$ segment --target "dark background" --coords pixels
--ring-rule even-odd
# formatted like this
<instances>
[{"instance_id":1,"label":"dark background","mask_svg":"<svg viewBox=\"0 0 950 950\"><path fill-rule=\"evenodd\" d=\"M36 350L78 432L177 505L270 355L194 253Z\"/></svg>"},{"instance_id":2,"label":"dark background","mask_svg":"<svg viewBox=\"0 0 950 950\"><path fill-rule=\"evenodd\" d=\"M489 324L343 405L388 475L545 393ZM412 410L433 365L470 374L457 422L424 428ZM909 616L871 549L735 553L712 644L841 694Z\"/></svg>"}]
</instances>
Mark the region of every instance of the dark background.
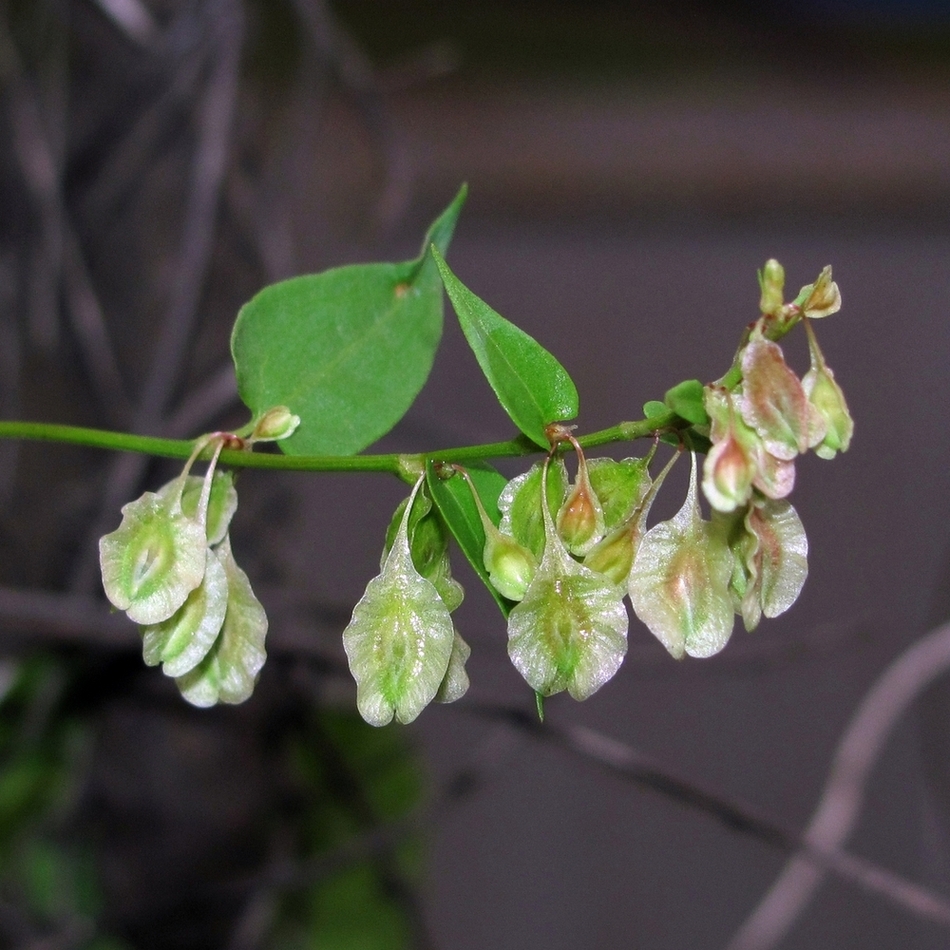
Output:
<instances>
[{"instance_id":1,"label":"dark background","mask_svg":"<svg viewBox=\"0 0 950 950\"><path fill-rule=\"evenodd\" d=\"M95 538L118 523L118 506L175 471L54 445L1 445L0 637L7 683L41 650L64 683L44 720L47 736L62 716L82 720L85 752L69 762L70 802L44 825L59 842L91 841L106 908L83 919L41 912L8 889L0 906L8 946L83 946L107 932L127 946L279 946L280 867L330 854L321 876L370 853L417 946L438 948L724 947L783 865L783 851L632 781L563 739L578 725L644 753L667 769L800 832L813 810L839 737L860 698L895 656L947 615L950 227L950 18L937 3L493 3L153 0L123 22L123 4L52 0L3 4L0 201L0 413L20 417L185 436L242 422L226 352L236 309L266 282L343 262L414 256L426 225L466 180L471 190L449 256L461 279L561 358L580 389L582 432L630 419L682 377L718 378L759 301L754 271L770 256L785 264L790 295L832 263L844 309L816 329L857 422L853 449L833 462L803 458L793 499L811 541L810 578L796 607L707 661L673 662L634 619L628 658L617 677L583 706L561 696L547 702L548 734L527 726L534 700L506 659L504 623L459 557L454 561L469 595L456 620L473 649L470 694L454 707L432 707L391 742L416 749L428 782L411 817L394 826L384 806L352 810L352 838L294 837L323 798L320 781L283 783L288 733L314 752L377 740L327 726L318 711L351 712L355 690L342 672L339 633L377 564L384 530L404 488L380 477L242 474L233 546L271 616L271 659L245 708L204 712L188 709L158 671L142 669L134 628L107 613L95 577ZM938 891L950 885L949 685L940 679L902 720L874 770L851 851ZM506 438L510 432L449 314L435 370L418 403L380 448L409 450ZM790 948L945 948L950 931L831 878L780 945ZM409 828L424 860L413 874L386 865L387 848ZM321 759L339 802L360 795ZM683 471L661 497L661 515L678 508ZM789 358L804 371L805 348L789 344Z\"/></svg>"}]
</instances>

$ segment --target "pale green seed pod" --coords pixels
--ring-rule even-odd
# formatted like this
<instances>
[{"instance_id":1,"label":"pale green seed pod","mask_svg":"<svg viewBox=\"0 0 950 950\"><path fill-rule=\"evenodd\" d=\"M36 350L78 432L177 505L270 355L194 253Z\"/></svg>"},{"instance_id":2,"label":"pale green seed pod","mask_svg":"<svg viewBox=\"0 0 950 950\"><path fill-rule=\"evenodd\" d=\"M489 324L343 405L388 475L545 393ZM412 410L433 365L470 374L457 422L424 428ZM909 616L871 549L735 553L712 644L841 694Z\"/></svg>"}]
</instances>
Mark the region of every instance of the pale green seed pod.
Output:
<instances>
[{"instance_id":1,"label":"pale green seed pod","mask_svg":"<svg viewBox=\"0 0 950 950\"><path fill-rule=\"evenodd\" d=\"M464 666L472 653L470 647L456 631L448 667L435 697L435 702L446 703L454 702L463 697L469 688L470 682Z\"/></svg>"},{"instance_id":2,"label":"pale green seed pod","mask_svg":"<svg viewBox=\"0 0 950 950\"><path fill-rule=\"evenodd\" d=\"M207 707L220 703L235 704L243 702L250 697L266 658L264 645L268 624L263 607L254 594L246 574L234 561L227 535L218 547L209 552L221 562L227 581L227 608L221 629L211 648L198 665L175 680L184 698L194 706Z\"/></svg>"},{"instance_id":3,"label":"pale green seed pod","mask_svg":"<svg viewBox=\"0 0 950 950\"><path fill-rule=\"evenodd\" d=\"M493 586L505 598L515 601L521 600L537 569L537 562L532 552L509 535L499 530L489 518L475 486L464 469L458 468L459 473L465 478L473 497L485 537L483 552L483 565Z\"/></svg>"},{"instance_id":4,"label":"pale green seed pod","mask_svg":"<svg viewBox=\"0 0 950 950\"><path fill-rule=\"evenodd\" d=\"M394 718L401 723L410 723L437 694L446 676L455 642L455 630L448 610L433 584L422 576L414 566L409 545L408 528L412 504L424 480L422 475L413 491L379 575L370 581L363 596L354 608L352 618L343 634L343 641L351 672L357 684L357 704L362 717L372 725L385 725Z\"/></svg>"},{"instance_id":5,"label":"pale green seed pod","mask_svg":"<svg viewBox=\"0 0 950 950\"><path fill-rule=\"evenodd\" d=\"M634 612L676 659L687 654L696 657L708 657L720 651L731 636L734 610L729 585L733 570L734 557L721 533L701 518L697 495L696 459L693 454L689 491L683 506L671 520L657 524L647 532L639 546L629 580L628 589Z\"/></svg>"},{"instance_id":6,"label":"pale green seed pod","mask_svg":"<svg viewBox=\"0 0 950 950\"><path fill-rule=\"evenodd\" d=\"M414 500L410 514L408 531L410 547L413 563L417 571L434 585L449 611L453 612L464 600L464 590L461 584L452 576L448 550L448 539L445 528L423 486ZM381 561L381 567L393 544L407 506L408 498L397 507L387 531L386 540Z\"/></svg>"},{"instance_id":7,"label":"pale green seed pod","mask_svg":"<svg viewBox=\"0 0 950 950\"><path fill-rule=\"evenodd\" d=\"M602 574L613 583L619 585L625 585L631 569L638 541L639 529L639 519L632 517L628 521L607 534L584 557L584 566L597 573Z\"/></svg>"},{"instance_id":8,"label":"pale green seed pod","mask_svg":"<svg viewBox=\"0 0 950 950\"><path fill-rule=\"evenodd\" d=\"M208 498L206 516L206 537L209 545L216 545L225 537L238 504L237 492L234 486L234 474L229 471L214 470ZM181 489L181 506L185 515L195 520L199 519L200 502L206 478L192 475L184 477L184 485ZM161 496L169 496L179 489L179 479L175 479L158 491Z\"/></svg>"},{"instance_id":9,"label":"pale green seed pod","mask_svg":"<svg viewBox=\"0 0 950 950\"><path fill-rule=\"evenodd\" d=\"M759 435L766 450L778 459L789 460L819 444L825 436L826 423L808 400L800 380L786 364L780 346L762 337L752 339L747 345L742 356L743 388L738 402L742 420Z\"/></svg>"},{"instance_id":10,"label":"pale green seed pod","mask_svg":"<svg viewBox=\"0 0 950 950\"><path fill-rule=\"evenodd\" d=\"M602 507L605 532L610 532L629 518L641 503L651 486L649 467L653 452L645 458L626 458L618 461L610 458L587 459L587 467L590 483Z\"/></svg>"},{"instance_id":11,"label":"pale green seed pod","mask_svg":"<svg viewBox=\"0 0 950 950\"><path fill-rule=\"evenodd\" d=\"M177 678L189 672L201 662L211 649L221 630L228 606L228 579L222 563L216 554L209 548L206 553L206 567L201 584L191 592L183 605L168 619L160 623L143 627L143 660L151 667L162 662L165 675Z\"/></svg>"},{"instance_id":12,"label":"pale green seed pod","mask_svg":"<svg viewBox=\"0 0 950 950\"><path fill-rule=\"evenodd\" d=\"M537 571L522 600L509 614L509 655L514 665L532 688L545 697L566 689L573 698L581 700L590 696L613 676L621 664L627 648L627 614L623 602L623 588L574 560L569 554L554 525L549 509L545 506L542 511L546 535L544 552Z\"/></svg>"},{"instance_id":13,"label":"pale green seed pod","mask_svg":"<svg viewBox=\"0 0 950 950\"><path fill-rule=\"evenodd\" d=\"M653 502L668 474L678 457L678 453L670 458L655 480L651 481L647 466L650 459L628 460L613 465L622 465L636 473L637 479L636 502L624 521L612 528L598 544L593 547L584 558L583 565L596 572L605 575L611 582L626 587L636 554L646 529L646 522ZM626 462L635 462L637 466L627 467ZM631 486L627 481L626 488Z\"/></svg>"},{"instance_id":14,"label":"pale green seed pod","mask_svg":"<svg viewBox=\"0 0 950 950\"><path fill-rule=\"evenodd\" d=\"M803 287L795 301L800 308L805 317L812 319L822 318L835 313L839 311L841 306L841 295L838 286L832 279L832 269L830 265L824 268L816 281L812 284Z\"/></svg>"},{"instance_id":15,"label":"pale green seed pod","mask_svg":"<svg viewBox=\"0 0 950 950\"><path fill-rule=\"evenodd\" d=\"M154 624L167 620L183 605L188 596L201 582L205 569L207 544L204 524L186 516L181 510L180 493L176 490L170 496L149 492L122 507L122 521L118 529L100 539L100 563L104 589L111 603L137 623Z\"/></svg>"},{"instance_id":16,"label":"pale green seed pod","mask_svg":"<svg viewBox=\"0 0 950 950\"><path fill-rule=\"evenodd\" d=\"M532 466L529 471L510 480L497 501L501 515L499 530L530 550L536 559L540 559L544 550L545 533L541 500L541 489L543 473L547 471L545 478L547 503L549 511L559 511L567 491L568 475L562 459L558 458L551 461L549 465L539 462Z\"/></svg>"}]
</instances>

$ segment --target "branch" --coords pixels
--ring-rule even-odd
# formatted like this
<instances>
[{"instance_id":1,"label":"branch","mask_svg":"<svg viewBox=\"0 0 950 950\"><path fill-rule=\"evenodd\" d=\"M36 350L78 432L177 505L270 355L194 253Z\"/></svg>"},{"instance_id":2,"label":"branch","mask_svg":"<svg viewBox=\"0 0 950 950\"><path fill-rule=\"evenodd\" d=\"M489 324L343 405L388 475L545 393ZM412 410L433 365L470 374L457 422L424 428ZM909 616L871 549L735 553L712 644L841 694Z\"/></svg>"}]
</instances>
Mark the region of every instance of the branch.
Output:
<instances>
[{"instance_id":1,"label":"branch","mask_svg":"<svg viewBox=\"0 0 950 950\"><path fill-rule=\"evenodd\" d=\"M866 783L896 723L924 689L950 669L950 624L944 624L916 642L891 663L863 699L839 743L823 793L804 834L802 851L813 849L830 852L841 847L853 830L863 805ZM827 869L796 854L730 942L727 950L768 950L780 942L812 898L822 882ZM921 907L917 908L919 915L939 919Z\"/></svg>"},{"instance_id":2,"label":"branch","mask_svg":"<svg viewBox=\"0 0 950 950\"><path fill-rule=\"evenodd\" d=\"M237 450L221 451L220 463L236 468L255 468L280 470L341 472L345 471L401 473L410 464L423 465L427 460L461 463L487 459L540 454L545 450L523 437L506 441L448 448L418 453L396 453L343 456L298 456ZM187 459L194 448L194 440L170 439L60 424L19 421L0 421L0 439L12 439L55 442L167 458ZM652 417L648 420L627 422L578 438L577 442L585 448L655 436L663 427L664 418Z\"/></svg>"},{"instance_id":3,"label":"branch","mask_svg":"<svg viewBox=\"0 0 950 950\"><path fill-rule=\"evenodd\" d=\"M582 726L539 723L533 713L509 708L474 708L469 704L459 709L512 723L535 737L574 753L628 780L709 815L731 830L743 833L796 857L793 862L806 868L819 880L829 871L873 894L881 896L907 912L950 928L950 900L924 886L911 882L871 861L841 851L832 836L813 836L810 829L803 834L793 831L774 818L675 773L624 743ZM943 628L945 665L950 667L950 628ZM773 944L747 944L742 950L763 950Z\"/></svg>"}]
</instances>

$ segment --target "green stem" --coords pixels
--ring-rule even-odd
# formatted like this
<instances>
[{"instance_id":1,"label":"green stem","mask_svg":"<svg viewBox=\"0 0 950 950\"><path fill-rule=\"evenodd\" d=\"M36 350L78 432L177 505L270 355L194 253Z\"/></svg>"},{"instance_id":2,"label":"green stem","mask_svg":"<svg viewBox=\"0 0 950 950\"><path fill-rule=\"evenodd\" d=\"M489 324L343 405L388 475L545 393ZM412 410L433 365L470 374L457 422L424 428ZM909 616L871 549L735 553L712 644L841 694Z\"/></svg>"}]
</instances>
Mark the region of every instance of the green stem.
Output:
<instances>
[{"instance_id":1,"label":"green stem","mask_svg":"<svg viewBox=\"0 0 950 950\"><path fill-rule=\"evenodd\" d=\"M374 454L347 456L299 456L225 449L220 455L220 462L231 467L285 470L340 472L346 471L385 472L403 476L414 461L421 466L428 460L460 463L475 460L540 454L543 450L523 436L509 441L450 448L426 453ZM110 450L141 453L158 457L188 459L195 447L194 440L167 439L68 425L18 421L0 421L0 439L13 439L56 442ZM627 422L578 438L579 443L586 448L651 436L671 423L675 417L670 412L669 417L655 417L637 422Z\"/></svg>"}]
</instances>

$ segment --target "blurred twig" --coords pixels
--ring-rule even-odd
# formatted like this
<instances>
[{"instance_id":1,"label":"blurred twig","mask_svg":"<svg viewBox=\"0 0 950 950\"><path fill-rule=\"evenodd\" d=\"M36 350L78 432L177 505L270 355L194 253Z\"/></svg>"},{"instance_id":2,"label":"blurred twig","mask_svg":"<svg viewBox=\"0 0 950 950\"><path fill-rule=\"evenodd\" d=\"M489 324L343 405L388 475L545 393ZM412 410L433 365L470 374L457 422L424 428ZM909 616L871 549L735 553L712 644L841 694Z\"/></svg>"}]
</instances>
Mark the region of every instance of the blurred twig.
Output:
<instances>
[{"instance_id":1,"label":"blurred twig","mask_svg":"<svg viewBox=\"0 0 950 950\"><path fill-rule=\"evenodd\" d=\"M13 144L22 177L36 208L43 242L43 271L33 289L41 291L42 300L34 303L31 312L35 319L33 336L40 345L52 346L57 336L57 290L62 275L65 284L67 307L73 329L88 370L88 375L104 412L115 423L125 423L128 418L129 403L101 308L86 267L81 246L63 206L59 164L45 130L39 100L26 76L4 18L0 16L0 67L13 130Z\"/></svg>"},{"instance_id":2,"label":"blurred twig","mask_svg":"<svg viewBox=\"0 0 950 950\"><path fill-rule=\"evenodd\" d=\"M202 11L211 36L207 44L211 72L197 114L198 134L175 282L148 374L139 396L133 423L135 432L160 431L166 410L182 374L183 366L197 317L200 294L211 260L219 201L227 166L233 121L237 104L239 69L244 23L239 0L211 0ZM143 457L123 456L113 464L103 492L99 512L90 534L96 538L107 531L119 506L130 496L149 462ZM86 545L69 585L74 592L91 589L96 580L97 560L91 545Z\"/></svg>"},{"instance_id":3,"label":"blurred twig","mask_svg":"<svg viewBox=\"0 0 950 950\"><path fill-rule=\"evenodd\" d=\"M375 143L381 159L383 182L376 207L375 222L378 229L384 233L396 221L408 204L411 190L411 177L407 154L396 126L384 101L383 88L368 58L334 15L325 0L292 0L306 28L308 37L319 58L330 66L344 91L358 108Z\"/></svg>"},{"instance_id":4,"label":"blurred twig","mask_svg":"<svg viewBox=\"0 0 950 950\"><path fill-rule=\"evenodd\" d=\"M728 950L769 950L777 945L799 917L821 884L828 868L810 859L810 851L834 852L843 845L853 830L863 805L866 783L896 723L923 691L950 668L950 624L944 624L916 642L893 661L864 697L839 742L824 790L803 837L803 845L787 864L773 885L731 940ZM925 894L917 893L905 884L901 892L909 908L916 907L917 915L944 922L943 918L931 912L933 906ZM892 889L901 882L885 882L883 870L876 873L882 887L872 887L894 900L898 894Z\"/></svg>"},{"instance_id":5,"label":"blurred twig","mask_svg":"<svg viewBox=\"0 0 950 950\"><path fill-rule=\"evenodd\" d=\"M539 740L544 740L592 762L616 775L712 817L731 830L745 834L796 857L820 876L829 872L889 901L914 916L950 927L950 899L905 879L873 862L841 851L831 839L814 840L809 834L798 834L776 819L692 780L678 775L630 746L588 728L571 724L539 723L533 711L488 707L477 710L470 703L461 710L512 723ZM948 626L946 650L950 655L950 630Z\"/></svg>"},{"instance_id":6,"label":"blurred twig","mask_svg":"<svg viewBox=\"0 0 950 950\"><path fill-rule=\"evenodd\" d=\"M93 0L96 6L129 38L140 45L148 47L154 45L159 35L158 26L147 7L139 0Z\"/></svg>"}]
</instances>

